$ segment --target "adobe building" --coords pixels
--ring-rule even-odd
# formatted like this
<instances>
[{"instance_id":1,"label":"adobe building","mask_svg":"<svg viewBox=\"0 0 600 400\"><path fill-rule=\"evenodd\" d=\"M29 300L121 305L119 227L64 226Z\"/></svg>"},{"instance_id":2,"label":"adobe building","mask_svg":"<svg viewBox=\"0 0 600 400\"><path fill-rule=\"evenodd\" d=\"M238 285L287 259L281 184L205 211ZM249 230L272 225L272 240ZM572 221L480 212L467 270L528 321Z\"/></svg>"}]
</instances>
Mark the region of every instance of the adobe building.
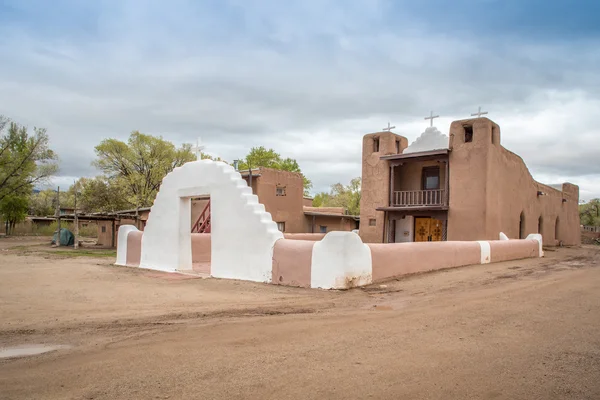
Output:
<instances>
[{"instance_id":1,"label":"adobe building","mask_svg":"<svg viewBox=\"0 0 600 400\"><path fill-rule=\"evenodd\" d=\"M239 171L242 177L252 189L253 194L257 195L259 202L265 206L266 212L270 213L279 230L284 233L325 233L333 231L350 231L358 228L358 216L348 215L343 207L312 207L312 198L304 197L304 184L302 174L263 167L259 167L248 171ZM192 201L192 225L196 224L200 218L202 213L207 207L208 197Z\"/></svg>"},{"instance_id":2,"label":"adobe building","mask_svg":"<svg viewBox=\"0 0 600 400\"><path fill-rule=\"evenodd\" d=\"M488 118L477 118L452 122L448 137L431 127L409 147L407 138L388 131L368 134L363 137L362 162L362 184L360 236L364 242L381 243L432 241L465 241L498 239L500 232L504 232L510 239L524 238L533 233L541 233L545 245L576 245L580 243L579 200L579 187L569 183L550 186L535 182L522 159L502 146L500 127ZM426 146L427 136L435 138L433 146Z\"/></svg>"}]
</instances>

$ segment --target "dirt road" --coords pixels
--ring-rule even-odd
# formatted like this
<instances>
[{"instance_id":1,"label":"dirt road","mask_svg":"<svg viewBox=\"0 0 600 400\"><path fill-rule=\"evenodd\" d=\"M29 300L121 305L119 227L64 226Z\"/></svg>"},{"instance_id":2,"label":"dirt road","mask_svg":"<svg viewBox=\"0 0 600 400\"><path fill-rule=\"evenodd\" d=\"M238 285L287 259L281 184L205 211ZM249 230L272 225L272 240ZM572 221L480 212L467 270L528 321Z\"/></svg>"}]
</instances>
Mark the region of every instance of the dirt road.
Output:
<instances>
[{"instance_id":1,"label":"dirt road","mask_svg":"<svg viewBox=\"0 0 600 400\"><path fill-rule=\"evenodd\" d=\"M0 347L27 344L51 344L72 346L33 357L0 359L0 399L397 399L600 399L600 248L588 247L548 251L545 258L463 268L416 276L372 287L341 292L298 289L233 281L193 278L111 266L112 258L68 257L25 248L35 242L17 243L4 238L0 244Z\"/></svg>"}]
</instances>

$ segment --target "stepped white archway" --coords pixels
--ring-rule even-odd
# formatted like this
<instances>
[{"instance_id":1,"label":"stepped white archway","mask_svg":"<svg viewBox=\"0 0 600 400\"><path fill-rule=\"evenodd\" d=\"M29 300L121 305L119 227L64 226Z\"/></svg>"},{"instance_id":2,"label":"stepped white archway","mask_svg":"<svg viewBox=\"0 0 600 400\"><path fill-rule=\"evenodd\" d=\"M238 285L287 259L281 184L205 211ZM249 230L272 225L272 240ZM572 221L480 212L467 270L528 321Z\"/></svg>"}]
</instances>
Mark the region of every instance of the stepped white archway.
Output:
<instances>
[{"instance_id":1,"label":"stepped white archway","mask_svg":"<svg viewBox=\"0 0 600 400\"><path fill-rule=\"evenodd\" d=\"M272 255L275 242L284 237L264 207L235 169L225 163L206 160L201 160L187 163L175 169L164 178L151 210L142 238L140 267L170 272L192 270L191 229L190 218L192 196L211 195L211 276L215 277L247 280L261 282L271 282L272 272Z\"/></svg>"}]
</instances>

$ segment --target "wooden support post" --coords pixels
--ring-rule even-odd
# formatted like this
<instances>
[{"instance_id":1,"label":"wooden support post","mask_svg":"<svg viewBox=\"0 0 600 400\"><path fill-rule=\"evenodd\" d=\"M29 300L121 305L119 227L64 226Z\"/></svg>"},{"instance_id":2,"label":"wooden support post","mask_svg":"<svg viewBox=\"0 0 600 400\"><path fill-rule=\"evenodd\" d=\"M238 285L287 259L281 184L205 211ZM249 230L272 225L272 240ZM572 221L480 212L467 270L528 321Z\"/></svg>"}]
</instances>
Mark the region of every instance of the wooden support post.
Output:
<instances>
[{"instance_id":1,"label":"wooden support post","mask_svg":"<svg viewBox=\"0 0 600 400\"><path fill-rule=\"evenodd\" d=\"M445 163L446 163L445 174L445 205L448 206L449 206L449 159L447 159Z\"/></svg>"},{"instance_id":2,"label":"wooden support post","mask_svg":"<svg viewBox=\"0 0 600 400\"><path fill-rule=\"evenodd\" d=\"M394 203L394 166L390 166L390 175L389 202L389 206L392 207Z\"/></svg>"},{"instance_id":3,"label":"wooden support post","mask_svg":"<svg viewBox=\"0 0 600 400\"><path fill-rule=\"evenodd\" d=\"M77 190L76 183L74 183L74 236L74 249L78 249L79 245L79 224L77 212Z\"/></svg>"},{"instance_id":4,"label":"wooden support post","mask_svg":"<svg viewBox=\"0 0 600 400\"><path fill-rule=\"evenodd\" d=\"M55 244L56 246L60 246L60 235L61 227L60 208L60 187L57 187L57 232L58 230L57 236L57 240Z\"/></svg>"}]
</instances>

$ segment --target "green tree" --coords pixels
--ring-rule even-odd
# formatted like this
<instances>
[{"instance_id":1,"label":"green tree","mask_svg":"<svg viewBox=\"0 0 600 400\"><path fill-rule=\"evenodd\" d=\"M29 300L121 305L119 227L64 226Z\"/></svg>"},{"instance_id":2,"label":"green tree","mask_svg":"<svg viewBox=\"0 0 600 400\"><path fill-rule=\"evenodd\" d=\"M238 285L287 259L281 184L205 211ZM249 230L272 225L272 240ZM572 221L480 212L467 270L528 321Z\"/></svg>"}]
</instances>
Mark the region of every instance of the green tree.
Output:
<instances>
[{"instance_id":1,"label":"green tree","mask_svg":"<svg viewBox=\"0 0 600 400\"><path fill-rule=\"evenodd\" d=\"M5 231L7 235L13 235L16 223L22 222L26 218L28 210L28 197L20 193L14 193L4 197L0 202L0 214L4 221L6 230Z\"/></svg>"},{"instance_id":2,"label":"green tree","mask_svg":"<svg viewBox=\"0 0 600 400\"><path fill-rule=\"evenodd\" d=\"M55 214L56 208L56 202L57 194L55 190L51 189L48 189L37 192L39 193L32 193L30 197L29 204L29 214L36 216L50 216Z\"/></svg>"},{"instance_id":3,"label":"green tree","mask_svg":"<svg viewBox=\"0 0 600 400\"><path fill-rule=\"evenodd\" d=\"M49 139L45 129L35 127L31 135L27 128L0 116L0 201L9 196L16 195L28 197L34 185L42 183L58 171L57 155L49 148Z\"/></svg>"},{"instance_id":4,"label":"green tree","mask_svg":"<svg viewBox=\"0 0 600 400\"><path fill-rule=\"evenodd\" d=\"M583 225L600 226L600 199L596 198L586 203L579 205L579 209L581 224Z\"/></svg>"},{"instance_id":5,"label":"green tree","mask_svg":"<svg viewBox=\"0 0 600 400\"><path fill-rule=\"evenodd\" d=\"M259 147L253 147L245 158L239 161L238 168L241 170L246 170L250 168L264 167L287 171L300 173L303 178L304 194L308 195L309 191L312 187L312 183L302 172L296 160L291 158L282 158L280 154L271 149L261 146Z\"/></svg>"},{"instance_id":6,"label":"green tree","mask_svg":"<svg viewBox=\"0 0 600 400\"><path fill-rule=\"evenodd\" d=\"M84 212L112 212L135 207L135 205L127 201L127 196L125 192L124 187L113 183L104 176L100 176L92 178L80 178L69 190L74 196L77 191L77 209Z\"/></svg>"},{"instance_id":7,"label":"green tree","mask_svg":"<svg viewBox=\"0 0 600 400\"><path fill-rule=\"evenodd\" d=\"M161 137L156 137L133 131L130 136L127 143L114 139L103 140L96 148L97 159L93 164L105 174L111 185L115 185L121 189L126 201L136 208L147 207L151 205L159 189L163 178L175 168L195 159L195 155L191 152L191 144L185 144L178 148Z\"/></svg>"},{"instance_id":8,"label":"green tree","mask_svg":"<svg viewBox=\"0 0 600 400\"><path fill-rule=\"evenodd\" d=\"M348 214L353 215L360 215L361 183L361 177L356 178L352 179L348 185L344 185L340 183L332 185L329 193L321 192L314 196L313 201L313 207L342 207L347 210Z\"/></svg>"}]
</instances>

